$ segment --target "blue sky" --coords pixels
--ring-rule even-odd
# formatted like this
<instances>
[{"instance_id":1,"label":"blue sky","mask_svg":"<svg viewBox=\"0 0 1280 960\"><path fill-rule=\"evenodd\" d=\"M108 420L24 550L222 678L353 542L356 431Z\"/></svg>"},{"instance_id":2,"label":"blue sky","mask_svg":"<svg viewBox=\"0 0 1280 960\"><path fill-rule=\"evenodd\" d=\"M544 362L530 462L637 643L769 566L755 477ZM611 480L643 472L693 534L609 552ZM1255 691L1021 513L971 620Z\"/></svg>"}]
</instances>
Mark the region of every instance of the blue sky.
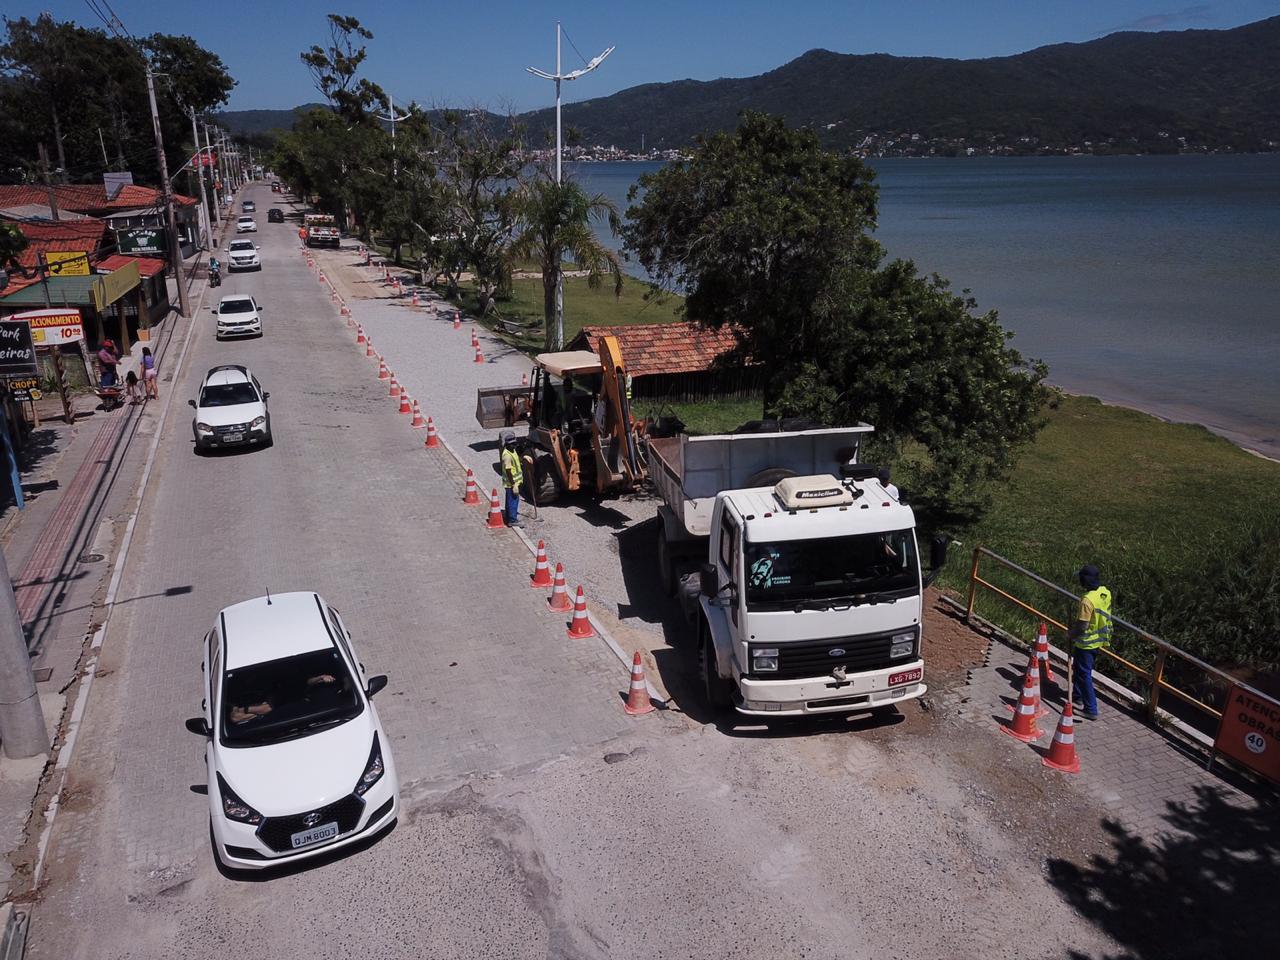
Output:
<instances>
[{"instance_id":1,"label":"blue sky","mask_svg":"<svg viewBox=\"0 0 1280 960\"><path fill-rule=\"evenodd\" d=\"M1280 0L1232 0L1195 4L1164 0L895 0L836 2L741 0L715 3L692 0L521 2L424 3L419 0L292 0L207 0L201 3L153 0L110 0L131 33L186 33L222 57L239 83L231 98L231 109L282 108L319 99L298 53L327 37L325 14L335 12L356 16L373 34L366 71L399 101L414 99L429 105L481 105L496 109L528 110L551 103L552 86L525 73L525 66L554 67L554 24L557 19L586 59L612 44L618 49L596 73L565 87L566 100L588 99L646 82L758 75L818 46L839 52L970 58L1008 55L1051 43L1087 41L1121 29L1224 29L1280 14ZM87 26L101 24L82 0L4 0L4 15L34 17L44 10ZM572 46L564 45L565 68L582 65Z\"/></svg>"}]
</instances>

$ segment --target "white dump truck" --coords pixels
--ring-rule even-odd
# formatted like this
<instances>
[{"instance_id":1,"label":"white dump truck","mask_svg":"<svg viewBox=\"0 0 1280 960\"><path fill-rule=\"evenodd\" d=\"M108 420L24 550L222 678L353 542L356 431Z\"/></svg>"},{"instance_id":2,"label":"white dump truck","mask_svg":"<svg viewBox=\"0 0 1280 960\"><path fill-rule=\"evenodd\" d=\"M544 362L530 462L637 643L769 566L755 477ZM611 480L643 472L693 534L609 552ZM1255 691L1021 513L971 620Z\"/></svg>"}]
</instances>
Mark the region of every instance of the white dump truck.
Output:
<instances>
[{"instance_id":1,"label":"white dump truck","mask_svg":"<svg viewBox=\"0 0 1280 960\"><path fill-rule=\"evenodd\" d=\"M852 427L649 440L649 474L664 502L660 509L659 573L668 589L678 594L697 629L701 674L710 705L762 717L876 710L925 694L922 652L922 592L944 563L948 541L937 537L930 548L930 573L922 578L912 510L881 485L875 468L858 464L860 442L874 428L863 423Z\"/></svg>"}]
</instances>

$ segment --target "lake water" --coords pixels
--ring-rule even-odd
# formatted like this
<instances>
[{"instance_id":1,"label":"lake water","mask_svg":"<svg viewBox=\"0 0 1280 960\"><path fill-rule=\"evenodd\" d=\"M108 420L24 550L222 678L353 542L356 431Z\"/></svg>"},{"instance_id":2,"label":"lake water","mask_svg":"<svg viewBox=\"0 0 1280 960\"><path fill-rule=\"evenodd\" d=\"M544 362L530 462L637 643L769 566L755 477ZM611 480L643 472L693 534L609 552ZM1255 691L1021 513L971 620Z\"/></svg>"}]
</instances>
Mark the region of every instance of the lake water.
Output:
<instances>
[{"instance_id":1,"label":"lake water","mask_svg":"<svg viewBox=\"0 0 1280 960\"><path fill-rule=\"evenodd\" d=\"M982 309L996 308L1022 354L1047 361L1052 382L1068 390L1143 409L1168 419L1201 423L1267 456L1280 457L1280 155L1199 157L887 159L873 161L881 190L879 239L891 256L913 259L921 270L949 278L955 290L970 289ZM649 163L570 164L584 186L612 197L625 211L627 190L639 175L661 165Z\"/></svg>"}]
</instances>

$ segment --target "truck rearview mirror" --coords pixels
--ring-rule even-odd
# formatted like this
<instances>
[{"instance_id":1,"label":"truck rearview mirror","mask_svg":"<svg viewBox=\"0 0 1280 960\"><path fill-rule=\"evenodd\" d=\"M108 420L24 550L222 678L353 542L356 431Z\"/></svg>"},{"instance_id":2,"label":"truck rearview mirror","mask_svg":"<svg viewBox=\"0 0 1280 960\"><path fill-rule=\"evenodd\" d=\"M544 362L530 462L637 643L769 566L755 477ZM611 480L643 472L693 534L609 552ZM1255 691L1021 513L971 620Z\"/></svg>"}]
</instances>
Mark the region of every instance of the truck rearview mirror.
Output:
<instances>
[{"instance_id":1,"label":"truck rearview mirror","mask_svg":"<svg viewBox=\"0 0 1280 960\"><path fill-rule=\"evenodd\" d=\"M718 593L720 588L718 572L714 564L707 563L702 565L699 570L699 580L700 592L707 597L715 597Z\"/></svg>"}]
</instances>

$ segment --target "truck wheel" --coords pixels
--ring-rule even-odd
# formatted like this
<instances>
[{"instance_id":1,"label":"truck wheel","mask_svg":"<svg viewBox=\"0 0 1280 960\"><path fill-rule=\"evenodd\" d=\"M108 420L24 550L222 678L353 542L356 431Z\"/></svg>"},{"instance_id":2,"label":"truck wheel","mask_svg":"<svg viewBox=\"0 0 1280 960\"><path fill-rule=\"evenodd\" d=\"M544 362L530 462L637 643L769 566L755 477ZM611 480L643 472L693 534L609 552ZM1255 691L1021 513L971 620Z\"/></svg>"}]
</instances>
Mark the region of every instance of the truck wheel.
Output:
<instances>
[{"instance_id":1,"label":"truck wheel","mask_svg":"<svg viewBox=\"0 0 1280 960\"><path fill-rule=\"evenodd\" d=\"M731 706L732 700L728 682L719 676L716 669L716 660L712 639L704 633L700 651L700 663L703 681L704 693L707 705L715 712L726 710Z\"/></svg>"},{"instance_id":2,"label":"truck wheel","mask_svg":"<svg viewBox=\"0 0 1280 960\"><path fill-rule=\"evenodd\" d=\"M796 472L787 468L770 468L758 472L747 478L744 485L746 488L774 486L781 480L797 476Z\"/></svg>"}]
</instances>

